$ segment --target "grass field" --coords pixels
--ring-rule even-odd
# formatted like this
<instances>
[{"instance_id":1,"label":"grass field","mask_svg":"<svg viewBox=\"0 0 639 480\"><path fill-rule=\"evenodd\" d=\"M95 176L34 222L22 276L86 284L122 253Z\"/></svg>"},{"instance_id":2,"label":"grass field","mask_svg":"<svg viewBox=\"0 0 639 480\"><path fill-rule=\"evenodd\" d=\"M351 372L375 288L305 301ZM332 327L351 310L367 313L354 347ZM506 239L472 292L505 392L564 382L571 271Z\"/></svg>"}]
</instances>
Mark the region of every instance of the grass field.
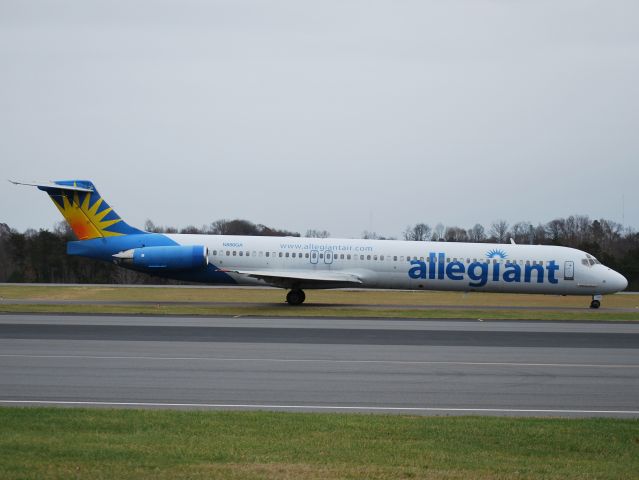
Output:
<instances>
[{"instance_id":1,"label":"grass field","mask_svg":"<svg viewBox=\"0 0 639 480\"><path fill-rule=\"evenodd\" d=\"M355 317L523 319L540 320L563 320L586 319L602 321L611 320L639 320L639 295L612 295L604 298L602 309L589 310L589 297L442 292L315 290L307 290L307 303L297 308L284 304L285 291L277 289L225 288L161 288L94 286L30 286L0 285L0 312L104 313L125 314L163 314L211 316L222 315L262 316ZM98 303L89 305L55 304L70 301ZM145 302L134 305L117 302ZM38 302L29 305L29 299ZM545 310L534 310L542 306Z\"/></svg>"},{"instance_id":2,"label":"grass field","mask_svg":"<svg viewBox=\"0 0 639 480\"><path fill-rule=\"evenodd\" d=\"M0 479L81 478L163 479L184 478L258 479L417 478L440 479L639 479L639 421L608 419L519 419L488 417L417 417L344 414L302 414L282 413L26 408L0 408Z\"/></svg>"}]
</instances>

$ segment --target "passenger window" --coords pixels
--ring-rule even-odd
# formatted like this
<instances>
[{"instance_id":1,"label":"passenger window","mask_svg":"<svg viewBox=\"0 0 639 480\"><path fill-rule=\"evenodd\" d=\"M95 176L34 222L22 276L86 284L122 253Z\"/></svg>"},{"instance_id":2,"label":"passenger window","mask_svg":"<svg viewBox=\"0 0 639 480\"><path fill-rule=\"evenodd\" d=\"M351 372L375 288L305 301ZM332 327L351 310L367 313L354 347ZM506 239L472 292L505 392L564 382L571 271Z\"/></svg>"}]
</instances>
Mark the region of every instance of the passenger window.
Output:
<instances>
[{"instance_id":1,"label":"passenger window","mask_svg":"<svg viewBox=\"0 0 639 480\"><path fill-rule=\"evenodd\" d=\"M285 257L288 258L289 258L289 252L286 252Z\"/></svg>"},{"instance_id":2,"label":"passenger window","mask_svg":"<svg viewBox=\"0 0 639 480\"><path fill-rule=\"evenodd\" d=\"M345 258L344 254L341 254L340 257L340 259L344 259Z\"/></svg>"},{"instance_id":3,"label":"passenger window","mask_svg":"<svg viewBox=\"0 0 639 480\"><path fill-rule=\"evenodd\" d=\"M237 255L237 251L233 251L233 256L236 256Z\"/></svg>"},{"instance_id":4,"label":"passenger window","mask_svg":"<svg viewBox=\"0 0 639 480\"><path fill-rule=\"evenodd\" d=\"M347 260L351 260L351 256L349 253L347 256Z\"/></svg>"},{"instance_id":5,"label":"passenger window","mask_svg":"<svg viewBox=\"0 0 639 480\"><path fill-rule=\"evenodd\" d=\"M377 254L376 256L375 254L373 257L373 260L377 260L378 258Z\"/></svg>"},{"instance_id":6,"label":"passenger window","mask_svg":"<svg viewBox=\"0 0 639 480\"><path fill-rule=\"evenodd\" d=\"M265 252L265 256L268 257L269 257L269 252L267 252L269 251Z\"/></svg>"},{"instance_id":7,"label":"passenger window","mask_svg":"<svg viewBox=\"0 0 639 480\"><path fill-rule=\"evenodd\" d=\"M383 261L384 260L384 256L382 254L380 257L380 261Z\"/></svg>"},{"instance_id":8,"label":"passenger window","mask_svg":"<svg viewBox=\"0 0 639 480\"><path fill-rule=\"evenodd\" d=\"M230 251L226 251L226 256L229 256L230 255Z\"/></svg>"},{"instance_id":9,"label":"passenger window","mask_svg":"<svg viewBox=\"0 0 639 480\"><path fill-rule=\"evenodd\" d=\"M217 250L213 250L213 253L211 253L215 256L217 256Z\"/></svg>"},{"instance_id":10,"label":"passenger window","mask_svg":"<svg viewBox=\"0 0 639 480\"><path fill-rule=\"evenodd\" d=\"M320 253L319 256L320 259L323 259L324 258L324 254L322 253Z\"/></svg>"},{"instance_id":11,"label":"passenger window","mask_svg":"<svg viewBox=\"0 0 639 480\"><path fill-rule=\"evenodd\" d=\"M306 253L305 256L305 258L309 258L309 253Z\"/></svg>"},{"instance_id":12,"label":"passenger window","mask_svg":"<svg viewBox=\"0 0 639 480\"><path fill-rule=\"evenodd\" d=\"M247 258L249 255L250 257L250 253L248 250L246 253Z\"/></svg>"},{"instance_id":13,"label":"passenger window","mask_svg":"<svg viewBox=\"0 0 639 480\"><path fill-rule=\"evenodd\" d=\"M243 252L241 251L239 251L239 256L243 256Z\"/></svg>"},{"instance_id":14,"label":"passenger window","mask_svg":"<svg viewBox=\"0 0 639 480\"><path fill-rule=\"evenodd\" d=\"M284 255L283 254L282 252L279 252L279 256L280 258Z\"/></svg>"},{"instance_id":15,"label":"passenger window","mask_svg":"<svg viewBox=\"0 0 639 480\"><path fill-rule=\"evenodd\" d=\"M371 260L371 255L367 255L367 260Z\"/></svg>"},{"instance_id":16,"label":"passenger window","mask_svg":"<svg viewBox=\"0 0 639 480\"><path fill-rule=\"evenodd\" d=\"M360 255L360 260L364 260L364 255Z\"/></svg>"},{"instance_id":17,"label":"passenger window","mask_svg":"<svg viewBox=\"0 0 639 480\"><path fill-rule=\"evenodd\" d=\"M296 258L296 254L294 251L292 254L292 258Z\"/></svg>"},{"instance_id":18,"label":"passenger window","mask_svg":"<svg viewBox=\"0 0 639 480\"><path fill-rule=\"evenodd\" d=\"M396 261L397 261L398 257L397 256L393 256L393 260Z\"/></svg>"}]
</instances>

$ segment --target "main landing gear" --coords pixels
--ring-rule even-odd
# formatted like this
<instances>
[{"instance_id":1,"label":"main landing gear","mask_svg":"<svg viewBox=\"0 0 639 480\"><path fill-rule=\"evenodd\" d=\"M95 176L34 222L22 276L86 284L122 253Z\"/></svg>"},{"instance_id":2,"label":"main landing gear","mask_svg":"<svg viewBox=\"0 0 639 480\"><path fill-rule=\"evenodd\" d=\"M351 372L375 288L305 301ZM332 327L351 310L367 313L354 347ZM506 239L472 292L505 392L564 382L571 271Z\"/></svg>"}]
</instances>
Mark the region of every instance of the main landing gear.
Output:
<instances>
[{"instance_id":1,"label":"main landing gear","mask_svg":"<svg viewBox=\"0 0 639 480\"><path fill-rule=\"evenodd\" d=\"M289 291L286 297L286 300L289 305L301 305L305 300L305 294L303 290L299 289L294 289Z\"/></svg>"},{"instance_id":2,"label":"main landing gear","mask_svg":"<svg viewBox=\"0 0 639 480\"><path fill-rule=\"evenodd\" d=\"M593 295L592 300L590 306L591 309L597 309L600 307L601 303L602 295Z\"/></svg>"}]
</instances>

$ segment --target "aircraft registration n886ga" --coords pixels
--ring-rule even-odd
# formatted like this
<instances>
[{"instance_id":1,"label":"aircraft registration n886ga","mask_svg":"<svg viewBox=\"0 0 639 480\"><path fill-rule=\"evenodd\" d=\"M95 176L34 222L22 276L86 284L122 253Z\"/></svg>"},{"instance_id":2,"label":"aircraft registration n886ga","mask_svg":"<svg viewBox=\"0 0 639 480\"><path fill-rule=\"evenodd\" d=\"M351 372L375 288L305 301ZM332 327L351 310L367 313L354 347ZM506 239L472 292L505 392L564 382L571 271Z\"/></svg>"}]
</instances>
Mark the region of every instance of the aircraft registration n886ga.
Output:
<instances>
[{"instance_id":1,"label":"aircraft registration n886ga","mask_svg":"<svg viewBox=\"0 0 639 480\"><path fill-rule=\"evenodd\" d=\"M67 180L51 182L30 183L12 182L18 184L35 186L47 193L70 225L79 240L67 243L67 253L116 263L123 267L173 279L214 284L267 285L288 289L287 302L297 306L305 301L304 290L349 287L391 289L469 291L585 295L592 296L591 308L598 308L603 294L618 292L627 288L627 281L622 275L603 265L592 256L580 250L557 246L444 242L389 241L350 239L173 234L161 234L142 231L125 223L99 194L91 181L84 180Z\"/></svg>"}]
</instances>

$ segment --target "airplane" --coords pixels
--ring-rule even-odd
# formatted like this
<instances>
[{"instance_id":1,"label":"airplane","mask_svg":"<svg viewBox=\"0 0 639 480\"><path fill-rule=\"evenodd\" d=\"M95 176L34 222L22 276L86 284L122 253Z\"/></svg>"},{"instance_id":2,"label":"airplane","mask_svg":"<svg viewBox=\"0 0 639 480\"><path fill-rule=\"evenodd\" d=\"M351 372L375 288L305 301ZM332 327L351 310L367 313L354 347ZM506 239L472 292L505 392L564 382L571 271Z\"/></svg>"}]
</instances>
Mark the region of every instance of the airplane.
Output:
<instances>
[{"instance_id":1,"label":"airplane","mask_svg":"<svg viewBox=\"0 0 639 480\"><path fill-rule=\"evenodd\" d=\"M600 263L594 256L573 248L555 246L508 244L315 238L150 233L130 226L103 199L90 180L68 180L32 183L10 181L15 184L33 186L47 193L73 230L78 240L67 242L67 253L114 263L122 267L162 277L184 281L216 284L273 286L288 290L286 300L289 305L301 305L305 300L304 290L354 287L372 289L472 291L592 296L590 308L600 308L602 295L622 291L629 285L625 277Z\"/></svg>"}]
</instances>

